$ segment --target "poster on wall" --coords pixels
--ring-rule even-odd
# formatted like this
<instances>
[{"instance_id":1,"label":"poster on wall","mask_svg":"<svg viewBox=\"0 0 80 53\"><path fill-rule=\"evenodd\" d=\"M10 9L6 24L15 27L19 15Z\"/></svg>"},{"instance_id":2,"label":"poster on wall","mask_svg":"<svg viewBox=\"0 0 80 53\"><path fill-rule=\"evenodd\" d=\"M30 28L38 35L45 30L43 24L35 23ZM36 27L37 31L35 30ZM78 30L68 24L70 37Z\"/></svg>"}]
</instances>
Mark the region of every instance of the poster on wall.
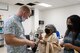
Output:
<instances>
[{"instance_id":1,"label":"poster on wall","mask_svg":"<svg viewBox=\"0 0 80 53\"><path fill-rule=\"evenodd\" d=\"M0 1L0 10L3 10L8 11L8 7L9 7L7 3L1 3Z\"/></svg>"}]
</instances>

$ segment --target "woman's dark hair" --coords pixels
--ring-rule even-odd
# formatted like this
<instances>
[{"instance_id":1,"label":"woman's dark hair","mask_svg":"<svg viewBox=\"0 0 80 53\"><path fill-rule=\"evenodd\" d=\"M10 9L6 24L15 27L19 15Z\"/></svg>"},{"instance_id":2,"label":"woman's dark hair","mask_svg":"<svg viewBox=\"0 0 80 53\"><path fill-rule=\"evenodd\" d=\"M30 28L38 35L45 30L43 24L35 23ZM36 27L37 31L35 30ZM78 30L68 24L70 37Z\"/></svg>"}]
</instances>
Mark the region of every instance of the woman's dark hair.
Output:
<instances>
[{"instance_id":1,"label":"woman's dark hair","mask_svg":"<svg viewBox=\"0 0 80 53\"><path fill-rule=\"evenodd\" d=\"M73 26L73 27L74 32L76 32L75 36L73 33L73 39L72 43L74 43L74 41L77 37L77 36L80 31L80 17L77 15L72 15L68 17L67 20L67 22L69 18L70 19ZM67 28L65 35L66 36L69 34L70 30ZM68 27L68 24L67 25Z\"/></svg>"},{"instance_id":2,"label":"woman's dark hair","mask_svg":"<svg viewBox=\"0 0 80 53\"><path fill-rule=\"evenodd\" d=\"M69 18L70 19L73 26L73 30L77 32L80 32L80 17L77 15L71 15L71 16L67 18L67 22ZM67 30L69 30L68 27Z\"/></svg>"},{"instance_id":3,"label":"woman's dark hair","mask_svg":"<svg viewBox=\"0 0 80 53\"><path fill-rule=\"evenodd\" d=\"M80 17L77 15L72 15L68 17L67 20L67 22L69 18L70 19L73 26L74 27L75 27L74 31L76 32L80 32ZM67 30L65 34L66 35L71 31L67 28ZM67 25L68 27L68 24Z\"/></svg>"}]
</instances>

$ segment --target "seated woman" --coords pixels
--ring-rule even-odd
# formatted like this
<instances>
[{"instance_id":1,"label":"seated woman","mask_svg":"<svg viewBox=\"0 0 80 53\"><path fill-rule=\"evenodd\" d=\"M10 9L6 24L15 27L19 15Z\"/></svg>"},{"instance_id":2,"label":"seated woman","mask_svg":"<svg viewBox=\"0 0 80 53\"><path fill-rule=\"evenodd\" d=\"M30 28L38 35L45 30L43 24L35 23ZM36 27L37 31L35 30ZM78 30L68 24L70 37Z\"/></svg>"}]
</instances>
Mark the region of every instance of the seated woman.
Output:
<instances>
[{"instance_id":1,"label":"seated woman","mask_svg":"<svg viewBox=\"0 0 80 53\"><path fill-rule=\"evenodd\" d=\"M54 53L52 52L57 53L60 51L61 47L59 45L58 40L56 34L56 29L53 25L49 24L51 25L46 25L45 28L45 32L46 34L45 35L41 35L39 39L40 39L38 45L38 47L39 53Z\"/></svg>"}]
</instances>

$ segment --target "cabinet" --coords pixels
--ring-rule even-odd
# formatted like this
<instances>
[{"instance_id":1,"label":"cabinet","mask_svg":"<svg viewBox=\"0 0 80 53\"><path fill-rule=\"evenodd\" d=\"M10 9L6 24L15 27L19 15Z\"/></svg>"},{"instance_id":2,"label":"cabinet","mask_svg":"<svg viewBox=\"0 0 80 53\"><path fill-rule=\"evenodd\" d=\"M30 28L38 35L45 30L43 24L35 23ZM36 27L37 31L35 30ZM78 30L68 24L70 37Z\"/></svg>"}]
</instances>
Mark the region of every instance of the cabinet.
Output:
<instances>
[{"instance_id":1,"label":"cabinet","mask_svg":"<svg viewBox=\"0 0 80 53\"><path fill-rule=\"evenodd\" d=\"M4 23L1 19L0 21L0 47L4 46L4 41L3 30L3 25Z\"/></svg>"}]
</instances>

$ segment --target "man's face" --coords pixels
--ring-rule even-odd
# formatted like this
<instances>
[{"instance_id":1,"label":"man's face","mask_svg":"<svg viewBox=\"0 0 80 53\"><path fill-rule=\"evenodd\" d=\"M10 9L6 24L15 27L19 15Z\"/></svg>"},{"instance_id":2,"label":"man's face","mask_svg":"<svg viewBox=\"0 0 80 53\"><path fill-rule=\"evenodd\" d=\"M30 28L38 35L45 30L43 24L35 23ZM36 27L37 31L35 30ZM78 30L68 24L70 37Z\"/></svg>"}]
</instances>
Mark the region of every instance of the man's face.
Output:
<instances>
[{"instance_id":1,"label":"man's face","mask_svg":"<svg viewBox=\"0 0 80 53\"><path fill-rule=\"evenodd\" d=\"M26 19L28 19L30 16L30 12L28 12L24 11L23 14L23 16L22 17Z\"/></svg>"}]
</instances>

